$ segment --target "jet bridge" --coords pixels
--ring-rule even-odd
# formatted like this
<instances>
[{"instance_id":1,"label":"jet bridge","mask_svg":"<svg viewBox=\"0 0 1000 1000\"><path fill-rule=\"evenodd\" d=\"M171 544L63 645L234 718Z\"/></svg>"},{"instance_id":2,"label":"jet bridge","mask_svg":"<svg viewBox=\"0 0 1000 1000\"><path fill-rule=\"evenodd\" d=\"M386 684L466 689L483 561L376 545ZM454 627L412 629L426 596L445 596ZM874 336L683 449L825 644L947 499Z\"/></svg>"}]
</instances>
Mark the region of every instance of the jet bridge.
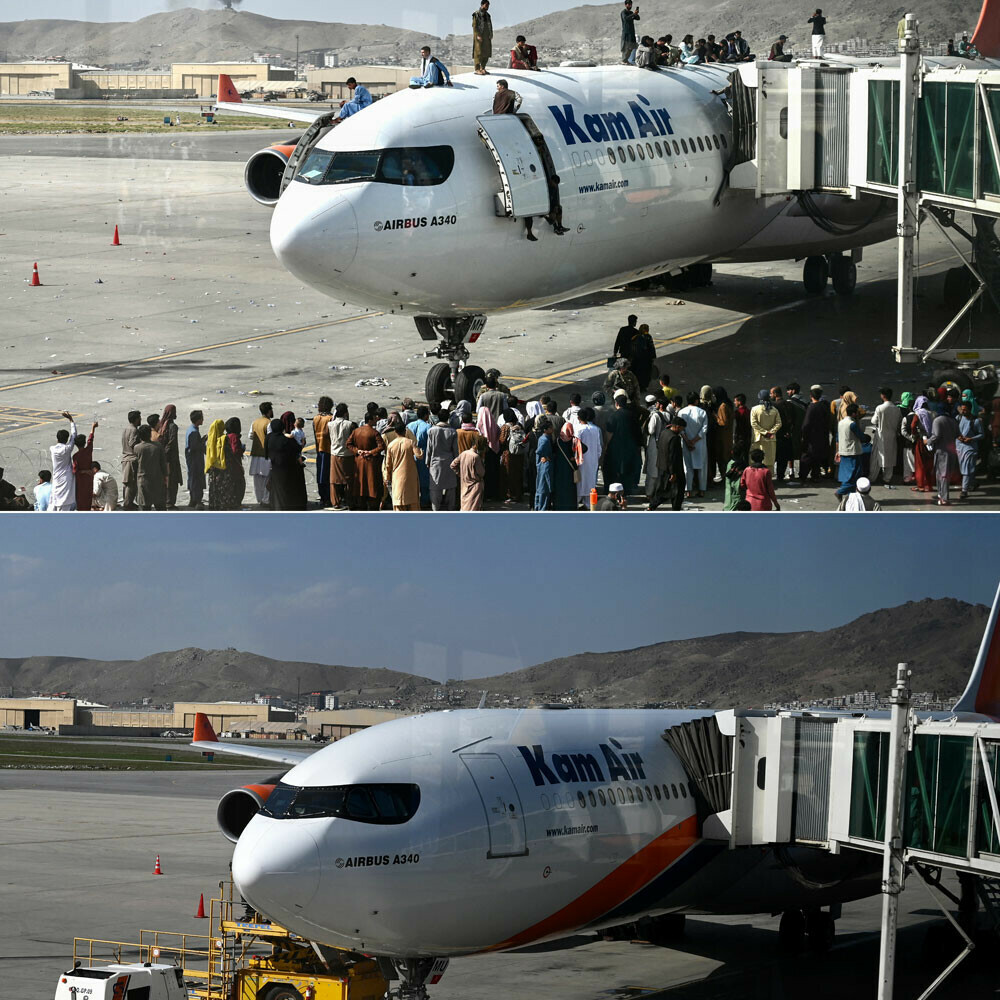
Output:
<instances>
[{"instance_id":1,"label":"jet bridge","mask_svg":"<svg viewBox=\"0 0 1000 1000\"><path fill-rule=\"evenodd\" d=\"M883 856L883 900L881 997L891 998L897 900L909 875L923 882L966 946L922 996L926 997L972 949L976 909L980 902L995 931L1000 924L1000 723L962 722L953 714L939 713L918 717L909 710L909 668L900 664L891 713L731 710L665 730L663 738L679 756L696 788L702 836L728 842L730 850L751 847L805 847L837 854L860 851ZM941 872L957 872L963 895L954 896L941 885ZM958 908L958 920L952 914L948 899Z\"/></svg>"},{"instance_id":2,"label":"jet bridge","mask_svg":"<svg viewBox=\"0 0 1000 1000\"><path fill-rule=\"evenodd\" d=\"M996 381L996 372L988 362L1000 362L1000 345L954 347L952 335L975 309L1000 310L1000 240L993 230L1000 213L1000 61L921 56L917 20L907 14L897 61L837 56L788 63L768 62L741 65L731 74L727 97L733 117L735 160L729 179L730 187L752 191L758 199L797 199L799 209L829 232L844 235L867 224L861 201L877 206L886 199L896 200L899 255L896 360L902 362L938 361L974 368L966 386ZM942 234L952 247L957 264L945 276L945 301L955 316L925 348L914 345L912 324L915 241L925 223ZM822 291L830 269L840 261L807 260L804 277L808 291ZM985 0L982 20L997 21L999 11L986 12L991 0ZM857 203L852 216L848 203Z\"/></svg>"}]
</instances>

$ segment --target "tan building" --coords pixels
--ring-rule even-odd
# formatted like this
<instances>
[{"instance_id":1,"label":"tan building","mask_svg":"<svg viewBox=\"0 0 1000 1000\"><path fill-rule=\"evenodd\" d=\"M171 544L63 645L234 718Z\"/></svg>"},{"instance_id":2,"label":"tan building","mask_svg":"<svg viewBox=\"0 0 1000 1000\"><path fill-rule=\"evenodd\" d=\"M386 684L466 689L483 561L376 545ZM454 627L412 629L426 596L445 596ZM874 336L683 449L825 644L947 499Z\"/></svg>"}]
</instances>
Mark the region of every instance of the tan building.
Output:
<instances>
[{"instance_id":1,"label":"tan building","mask_svg":"<svg viewBox=\"0 0 1000 1000\"><path fill-rule=\"evenodd\" d=\"M172 65L170 87L174 89L193 90L197 97L208 97L217 93L218 76L222 73L229 75L238 91L253 90L258 85L273 81L285 80L293 81L295 76L294 69L283 69L260 63L177 63Z\"/></svg>"},{"instance_id":2,"label":"tan building","mask_svg":"<svg viewBox=\"0 0 1000 1000\"><path fill-rule=\"evenodd\" d=\"M12 698L0 698L0 726L16 726L22 728L43 726L55 728L61 725L73 725L76 717L77 705L76 699L52 698L39 697L22 699Z\"/></svg>"},{"instance_id":3,"label":"tan building","mask_svg":"<svg viewBox=\"0 0 1000 1000\"><path fill-rule=\"evenodd\" d=\"M216 733L242 727L246 724L257 724L271 722L295 722L296 714L293 710L276 708L254 703L228 702L175 702L171 727L178 729L193 729L196 713L204 713L209 719Z\"/></svg>"},{"instance_id":4,"label":"tan building","mask_svg":"<svg viewBox=\"0 0 1000 1000\"><path fill-rule=\"evenodd\" d=\"M72 63L45 63L0 63L0 95L26 95L34 91L52 91L74 87L73 78Z\"/></svg>"},{"instance_id":5,"label":"tan building","mask_svg":"<svg viewBox=\"0 0 1000 1000\"><path fill-rule=\"evenodd\" d=\"M320 734L327 738L338 739L380 723L403 717L407 713L378 709L344 709L342 710L320 710L307 712L305 716L305 724L310 732Z\"/></svg>"}]
</instances>

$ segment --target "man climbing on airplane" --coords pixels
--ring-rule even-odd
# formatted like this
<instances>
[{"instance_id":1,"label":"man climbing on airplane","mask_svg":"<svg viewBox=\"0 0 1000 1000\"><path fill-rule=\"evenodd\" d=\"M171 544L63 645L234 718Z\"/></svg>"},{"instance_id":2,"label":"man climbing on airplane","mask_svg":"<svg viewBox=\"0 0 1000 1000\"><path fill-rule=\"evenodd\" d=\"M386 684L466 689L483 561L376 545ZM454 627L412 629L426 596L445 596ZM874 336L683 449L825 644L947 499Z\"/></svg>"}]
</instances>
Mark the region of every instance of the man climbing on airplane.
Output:
<instances>
[{"instance_id":1,"label":"man climbing on airplane","mask_svg":"<svg viewBox=\"0 0 1000 1000\"><path fill-rule=\"evenodd\" d=\"M354 77L348 77L346 84L352 95L350 99L342 104L338 120L342 121L347 118L370 106L374 101L368 89L359 84Z\"/></svg>"},{"instance_id":2,"label":"man climbing on airplane","mask_svg":"<svg viewBox=\"0 0 1000 1000\"><path fill-rule=\"evenodd\" d=\"M438 86L452 86L449 72L446 66L436 57L431 54L430 46L422 46L421 51L421 62L419 75L410 78L409 88L413 89L426 88Z\"/></svg>"}]
</instances>

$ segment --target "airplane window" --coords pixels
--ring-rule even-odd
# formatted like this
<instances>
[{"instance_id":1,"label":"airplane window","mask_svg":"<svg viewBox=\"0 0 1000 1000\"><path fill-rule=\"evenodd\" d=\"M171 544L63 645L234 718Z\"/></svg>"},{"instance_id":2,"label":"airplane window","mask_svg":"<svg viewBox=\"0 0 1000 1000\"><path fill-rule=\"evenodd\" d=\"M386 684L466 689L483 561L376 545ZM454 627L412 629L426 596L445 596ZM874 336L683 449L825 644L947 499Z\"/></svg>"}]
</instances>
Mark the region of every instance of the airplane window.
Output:
<instances>
[{"instance_id":1,"label":"airplane window","mask_svg":"<svg viewBox=\"0 0 1000 1000\"><path fill-rule=\"evenodd\" d=\"M720 147L719 135L713 135L712 138L714 142L715 148L718 150Z\"/></svg>"},{"instance_id":2,"label":"airplane window","mask_svg":"<svg viewBox=\"0 0 1000 1000\"><path fill-rule=\"evenodd\" d=\"M652 159L654 155L653 148L651 143L647 142L646 147L649 158Z\"/></svg>"},{"instance_id":3,"label":"airplane window","mask_svg":"<svg viewBox=\"0 0 1000 1000\"><path fill-rule=\"evenodd\" d=\"M578 791L577 796L578 801L581 808L585 808L587 803L584 793L582 791Z\"/></svg>"},{"instance_id":4,"label":"airplane window","mask_svg":"<svg viewBox=\"0 0 1000 1000\"><path fill-rule=\"evenodd\" d=\"M591 789L588 793L590 804L593 807L597 805L596 798L594 793Z\"/></svg>"},{"instance_id":5,"label":"airplane window","mask_svg":"<svg viewBox=\"0 0 1000 1000\"><path fill-rule=\"evenodd\" d=\"M645 155L643 146L640 142L637 146L637 150L638 154L640 160L645 160Z\"/></svg>"},{"instance_id":6,"label":"airplane window","mask_svg":"<svg viewBox=\"0 0 1000 1000\"><path fill-rule=\"evenodd\" d=\"M618 800L620 804L624 804L625 800L625 795L623 790L620 786L617 791Z\"/></svg>"},{"instance_id":7,"label":"airplane window","mask_svg":"<svg viewBox=\"0 0 1000 1000\"><path fill-rule=\"evenodd\" d=\"M636 158L635 151L633 146L629 145L627 148L628 154L630 161L634 162Z\"/></svg>"},{"instance_id":8,"label":"airplane window","mask_svg":"<svg viewBox=\"0 0 1000 1000\"><path fill-rule=\"evenodd\" d=\"M606 806L606 798L605 793L603 789L598 789L598 795L600 802L601 806Z\"/></svg>"},{"instance_id":9,"label":"airplane window","mask_svg":"<svg viewBox=\"0 0 1000 1000\"><path fill-rule=\"evenodd\" d=\"M727 141L725 136L724 134L720 136L721 140L721 143L723 148L727 148Z\"/></svg>"},{"instance_id":10,"label":"airplane window","mask_svg":"<svg viewBox=\"0 0 1000 1000\"><path fill-rule=\"evenodd\" d=\"M659 786L653 786L653 788L657 801L661 801L661 794Z\"/></svg>"},{"instance_id":11,"label":"airplane window","mask_svg":"<svg viewBox=\"0 0 1000 1000\"><path fill-rule=\"evenodd\" d=\"M688 149L688 145L686 139L681 138L680 143L681 141L681 146L685 154L687 154L689 150Z\"/></svg>"},{"instance_id":12,"label":"airplane window","mask_svg":"<svg viewBox=\"0 0 1000 1000\"><path fill-rule=\"evenodd\" d=\"M628 800L631 804L635 802L635 798L633 789L630 785L627 789Z\"/></svg>"},{"instance_id":13,"label":"airplane window","mask_svg":"<svg viewBox=\"0 0 1000 1000\"><path fill-rule=\"evenodd\" d=\"M278 819L311 818L325 817L347 819L376 824L400 824L410 819L419 807L420 795L419 786L407 784L376 784L345 786L298 787L279 783L272 792L261 811L263 815Z\"/></svg>"},{"instance_id":14,"label":"airplane window","mask_svg":"<svg viewBox=\"0 0 1000 1000\"><path fill-rule=\"evenodd\" d=\"M671 784L671 788L673 796L676 798L678 795L677 787L675 784Z\"/></svg>"},{"instance_id":15,"label":"airplane window","mask_svg":"<svg viewBox=\"0 0 1000 1000\"><path fill-rule=\"evenodd\" d=\"M677 140L673 140L673 147L675 155L680 155L681 151Z\"/></svg>"},{"instance_id":16,"label":"airplane window","mask_svg":"<svg viewBox=\"0 0 1000 1000\"><path fill-rule=\"evenodd\" d=\"M615 164L616 160L615 154L612 148L608 147L607 151L607 155L609 160L611 164Z\"/></svg>"}]
</instances>

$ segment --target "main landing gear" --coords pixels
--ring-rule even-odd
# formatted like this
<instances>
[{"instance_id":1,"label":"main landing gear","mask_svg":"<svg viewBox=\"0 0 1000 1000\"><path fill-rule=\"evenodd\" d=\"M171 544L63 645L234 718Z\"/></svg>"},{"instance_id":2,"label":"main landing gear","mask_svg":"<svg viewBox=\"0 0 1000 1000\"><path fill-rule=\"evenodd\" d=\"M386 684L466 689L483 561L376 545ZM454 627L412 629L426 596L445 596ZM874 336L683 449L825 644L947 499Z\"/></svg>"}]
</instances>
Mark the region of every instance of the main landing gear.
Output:
<instances>
[{"instance_id":1,"label":"main landing gear","mask_svg":"<svg viewBox=\"0 0 1000 1000\"><path fill-rule=\"evenodd\" d=\"M813 910L806 912L797 909L784 911L780 920L778 933L781 950L791 953L801 951L807 942L810 950L817 953L826 952L831 948L835 937L835 917L832 907L831 911Z\"/></svg>"},{"instance_id":2,"label":"main landing gear","mask_svg":"<svg viewBox=\"0 0 1000 1000\"><path fill-rule=\"evenodd\" d=\"M859 253L855 251L852 255L843 254L815 255L806 258L803 267L803 283L806 293L820 295L825 289L827 282L832 279L833 288L838 295L847 296L853 294L857 278L855 256Z\"/></svg>"},{"instance_id":3,"label":"main landing gear","mask_svg":"<svg viewBox=\"0 0 1000 1000\"><path fill-rule=\"evenodd\" d=\"M415 317L415 324L422 339L438 342L436 348L424 354L447 360L430 368L425 381L425 394L429 404L436 405L448 399L475 401L485 378L485 372L481 367L467 364L470 354L465 344L475 343L485 327L486 317L481 315L458 317Z\"/></svg>"}]
</instances>

